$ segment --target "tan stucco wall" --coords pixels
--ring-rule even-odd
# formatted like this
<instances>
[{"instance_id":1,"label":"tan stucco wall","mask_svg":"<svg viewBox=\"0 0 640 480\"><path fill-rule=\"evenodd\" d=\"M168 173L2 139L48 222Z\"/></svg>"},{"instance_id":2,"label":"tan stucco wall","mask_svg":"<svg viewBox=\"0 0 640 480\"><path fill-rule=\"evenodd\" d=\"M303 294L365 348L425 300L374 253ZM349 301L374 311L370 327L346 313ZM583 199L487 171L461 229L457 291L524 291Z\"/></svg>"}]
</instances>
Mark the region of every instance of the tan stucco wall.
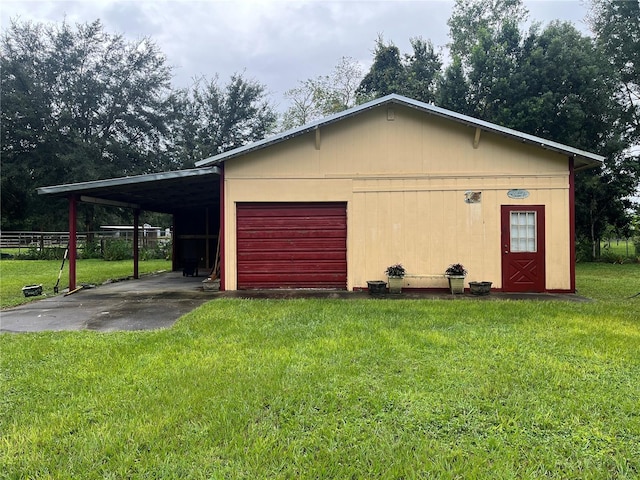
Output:
<instances>
[{"instance_id":1,"label":"tan stucco wall","mask_svg":"<svg viewBox=\"0 0 640 480\"><path fill-rule=\"evenodd\" d=\"M399 261L407 268L406 287L446 287L447 283L442 274L449 263L461 262L469 269L468 281L490 280L497 289L501 287L500 205L546 205L546 289L570 289L569 234L569 176L567 159L561 155L483 131L477 148L473 147L475 129L396 105L391 112L384 106L320 129L319 150L313 132L229 161L225 165L225 207L226 289L236 289L235 206L237 202L274 202L343 201L347 203L348 242L348 288L366 287L367 280L384 279L384 268ZM531 195L522 201L508 198L507 191L514 188L527 189ZM465 191L482 191L481 203L465 203Z\"/></svg>"}]
</instances>

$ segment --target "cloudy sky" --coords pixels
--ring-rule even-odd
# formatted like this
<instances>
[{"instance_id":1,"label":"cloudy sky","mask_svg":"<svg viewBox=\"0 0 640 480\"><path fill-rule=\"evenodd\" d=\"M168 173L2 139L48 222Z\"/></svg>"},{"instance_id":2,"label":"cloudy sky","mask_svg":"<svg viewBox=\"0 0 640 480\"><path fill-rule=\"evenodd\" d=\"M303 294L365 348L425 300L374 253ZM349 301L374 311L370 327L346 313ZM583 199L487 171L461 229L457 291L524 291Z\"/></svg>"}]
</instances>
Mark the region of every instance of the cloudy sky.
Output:
<instances>
[{"instance_id":1,"label":"cloudy sky","mask_svg":"<svg viewBox=\"0 0 640 480\"><path fill-rule=\"evenodd\" d=\"M410 52L409 39L418 36L431 40L436 47L444 47L448 40L447 20L452 12L453 0L381 0L373 1L269 0L257 1L183 0L156 1L138 0L119 1L95 0L78 1L52 0L3 0L0 6L0 20L3 30L13 18L23 21L82 23L100 19L108 33L121 34L131 40L150 37L158 44L174 68L174 86L186 87L198 76L212 77L217 74L224 83L236 71L267 85L275 105L282 109L286 104L282 97L283 92L295 86L298 81L324 74L329 74L342 56L348 56L360 62L365 70L370 66L375 41L379 34L394 42L403 53ZM589 4L583 0L524 0L531 20L545 24L555 19L570 21L581 31L589 33L584 20Z\"/></svg>"}]
</instances>

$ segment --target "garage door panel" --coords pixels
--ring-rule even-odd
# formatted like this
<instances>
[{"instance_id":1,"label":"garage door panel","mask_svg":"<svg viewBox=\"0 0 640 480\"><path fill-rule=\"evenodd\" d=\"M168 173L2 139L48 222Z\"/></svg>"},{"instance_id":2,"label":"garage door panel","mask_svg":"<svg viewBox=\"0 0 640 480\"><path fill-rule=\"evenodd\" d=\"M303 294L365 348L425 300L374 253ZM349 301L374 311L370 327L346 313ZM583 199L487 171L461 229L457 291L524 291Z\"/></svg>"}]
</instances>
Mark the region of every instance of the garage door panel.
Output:
<instances>
[{"instance_id":1,"label":"garage door panel","mask_svg":"<svg viewBox=\"0 0 640 480\"><path fill-rule=\"evenodd\" d=\"M239 266L238 271L244 273L268 273L276 271L283 272L289 276L307 276L318 273L328 273L336 275L341 275L343 264L339 261L323 261L307 260L297 261L297 266L294 270L291 266L292 262L287 260L283 261L272 261L266 260L262 262L252 262L250 265L246 264Z\"/></svg>"},{"instance_id":2,"label":"garage door panel","mask_svg":"<svg viewBox=\"0 0 640 480\"><path fill-rule=\"evenodd\" d=\"M237 204L237 268L239 289L256 288L346 288L346 205L321 203L313 204Z\"/></svg>"},{"instance_id":3,"label":"garage door panel","mask_svg":"<svg viewBox=\"0 0 640 480\"><path fill-rule=\"evenodd\" d=\"M337 282L341 282L342 276L337 274L331 275L318 274L309 275L296 275L276 277L270 274L266 274L262 275L258 274L246 275L246 282L251 284L251 289L295 288L329 288L334 289Z\"/></svg>"},{"instance_id":4,"label":"garage door panel","mask_svg":"<svg viewBox=\"0 0 640 480\"><path fill-rule=\"evenodd\" d=\"M344 251L345 249L340 237L332 238L318 238L297 236L286 238L274 238L267 235L261 239L258 235L251 239L238 239L238 247L243 251L268 251L279 252L286 248L293 249L296 251L306 251L317 252L319 249Z\"/></svg>"},{"instance_id":5,"label":"garage door panel","mask_svg":"<svg viewBox=\"0 0 640 480\"><path fill-rule=\"evenodd\" d=\"M344 217L345 209L344 204L325 204L321 212L318 211L317 204L272 203L267 203L263 204L259 203L244 203L238 205L241 209L249 205L251 210L246 210L242 212L243 217L248 218L283 217L310 218L314 218L323 216Z\"/></svg>"},{"instance_id":6,"label":"garage door panel","mask_svg":"<svg viewBox=\"0 0 640 480\"><path fill-rule=\"evenodd\" d=\"M318 234L322 236L321 238L330 238L343 239L346 235L346 230L313 229L315 230L308 229L302 230L292 229L270 230L265 230L260 231L258 230L238 232L238 240L242 241L254 239L280 239L282 240L298 238L312 238L310 239L318 238Z\"/></svg>"},{"instance_id":7,"label":"garage door panel","mask_svg":"<svg viewBox=\"0 0 640 480\"><path fill-rule=\"evenodd\" d=\"M316 231L325 229L334 230L342 232L346 231L346 226L341 223L341 219L336 218L324 219L319 219L315 221L312 219L304 219L304 221L297 221L294 226L291 223L292 217L269 217L265 218L256 218L251 221L249 225L238 225L238 233L252 232L257 229L276 231Z\"/></svg>"},{"instance_id":8,"label":"garage door panel","mask_svg":"<svg viewBox=\"0 0 640 480\"><path fill-rule=\"evenodd\" d=\"M309 261L317 261L317 252L298 251L292 252L273 252L257 250L249 252L245 252L238 255L240 265L243 265L248 259L256 263L261 261L268 262L275 262L284 261L288 262ZM343 263L345 256L345 251L326 251L323 256L324 261L336 261L340 263Z\"/></svg>"}]
</instances>

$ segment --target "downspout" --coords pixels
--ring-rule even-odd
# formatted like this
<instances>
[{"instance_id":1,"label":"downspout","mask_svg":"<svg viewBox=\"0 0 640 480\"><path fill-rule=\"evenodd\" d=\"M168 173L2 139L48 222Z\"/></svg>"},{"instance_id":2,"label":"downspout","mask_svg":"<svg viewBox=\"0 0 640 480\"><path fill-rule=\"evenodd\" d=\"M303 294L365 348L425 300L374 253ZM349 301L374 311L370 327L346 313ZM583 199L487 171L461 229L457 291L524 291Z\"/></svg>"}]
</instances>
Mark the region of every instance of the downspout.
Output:
<instances>
[{"instance_id":1,"label":"downspout","mask_svg":"<svg viewBox=\"0 0 640 480\"><path fill-rule=\"evenodd\" d=\"M77 249L77 231L76 227L77 217L77 197L74 195L69 195L68 199L69 203L69 242L68 246L69 270L69 290L70 292L76 289L76 271Z\"/></svg>"},{"instance_id":2,"label":"downspout","mask_svg":"<svg viewBox=\"0 0 640 480\"><path fill-rule=\"evenodd\" d=\"M133 275L134 279L139 279L139 221L140 209L134 209L133 242Z\"/></svg>"},{"instance_id":3,"label":"downspout","mask_svg":"<svg viewBox=\"0 0 640 480\"><path fill-rule=\"evenodd\" d=\"M569 160L569 202L570 236L570 289L571 293L575 293L576 289L576 239L575 216L575 162L572 156Z\"/></svg>"}]
</instances>

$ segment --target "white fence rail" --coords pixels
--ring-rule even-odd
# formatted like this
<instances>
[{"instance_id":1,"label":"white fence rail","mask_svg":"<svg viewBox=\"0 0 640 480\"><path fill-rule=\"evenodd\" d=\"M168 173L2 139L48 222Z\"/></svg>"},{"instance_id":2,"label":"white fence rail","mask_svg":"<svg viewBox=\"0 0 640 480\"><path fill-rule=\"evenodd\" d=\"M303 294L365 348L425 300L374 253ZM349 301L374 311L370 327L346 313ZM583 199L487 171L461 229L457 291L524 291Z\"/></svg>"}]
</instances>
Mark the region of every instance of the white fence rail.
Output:
<instances>
[{"instance_id":1,"label":"white fence rail","mask_svg":"<svg viewBox=\"0 0 640 480\"><path fill-rule=\"evenodd\" d=\"M17 231L2 231L0 234L0 248L6 250L10 249L19 254L23 251L27 251L34 248L40 250L48 248L63 247L67 247L69 240L68 232ZM88 237L97 242L106 239L119 238L119 239L132 241L132 231L125 232L119 231L98 231L94 232L87 232L77 233L76 237L77 245L79 250L83 249ZM140 232L139 241L141 246L153 244L159 240L166 240L170 237L158 237L155 233L152 235L144 231L141 227Z\"/></svg>"},{"instance_id":2,"label":"white fence rail","mask_svg":"<svg viewBox=\"0 0 640 480\"><path fill-rule=\"evenodd\" d=\"M0 248L5 249L18 249L18 253L22 250L26 250L34 248L38 249L55 247L66 247L69 241L69 234L66 232L47 232L25 231L0 232ZM76 236L78 242L84 244L87 236L85 232Z\"/></svg>"}]
</instances>

